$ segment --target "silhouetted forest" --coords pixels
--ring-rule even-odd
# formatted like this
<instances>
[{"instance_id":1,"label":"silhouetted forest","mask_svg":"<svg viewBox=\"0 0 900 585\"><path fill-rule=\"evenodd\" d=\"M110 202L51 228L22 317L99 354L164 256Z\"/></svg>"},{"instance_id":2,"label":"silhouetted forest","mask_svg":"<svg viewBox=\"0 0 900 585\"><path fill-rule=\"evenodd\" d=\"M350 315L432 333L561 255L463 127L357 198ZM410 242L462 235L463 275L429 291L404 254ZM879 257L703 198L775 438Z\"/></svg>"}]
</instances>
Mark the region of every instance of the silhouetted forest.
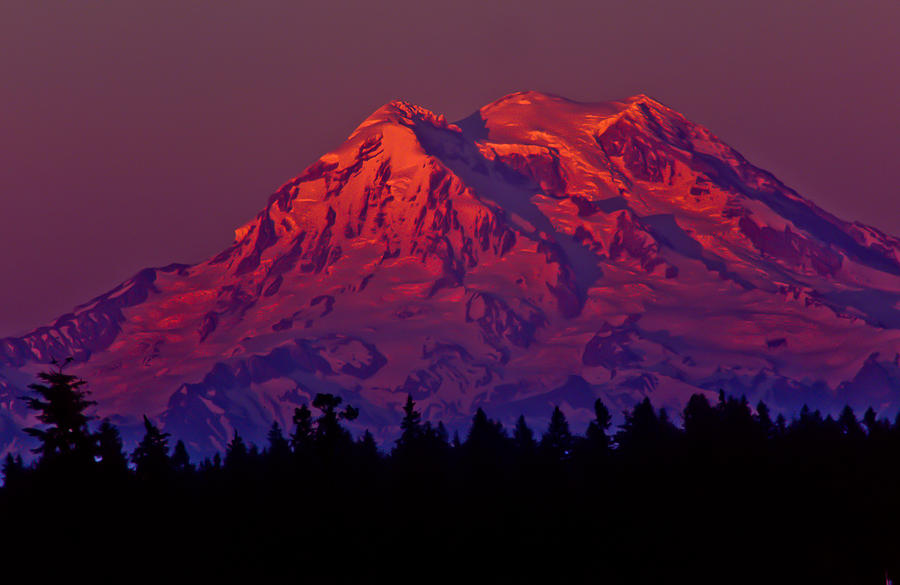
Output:
<instances>
[{"instance_id":1,"label":"silhouetted forest","mask_svg":"<svg viewBox=\"0 0 900 585\"><path fill-rule=\"evenodd\" d=\"M6 576L22 570L40 581L53 573L95 578L221 581L285 582L630 583L883 583L900 568L900 417L892 423L869 408L861 419L847 406L836 419L805 407L792 420L771 416L768 406L720 393L717 401L694 394L681 415L682 427L646 399L627 412L620 428L611 428L611 414L600 399L584 436L574 434L559 407L548 413L546 428L531 429L521 417L513 428L505 428L479 408L464 436L449 436L443 425L424 421L412 398L406 400L397 441L380 449L369 431L355 439L345 427L359 412L331 394L318 394L310 405L297 408L289 430L273 423L265 445L249 444L235 433L223 455L194 463L183 443L144 419L145 435L133 452L125 453L119 431L107 420L94 422L85 414L92 404L80 380L57 369L41 374L27 400L41 424L25 431L39 442L33 464L9 454L2 465L5 485L0 492L0 519L7 542L2 549Z\"/></svg>"}]
</instances>

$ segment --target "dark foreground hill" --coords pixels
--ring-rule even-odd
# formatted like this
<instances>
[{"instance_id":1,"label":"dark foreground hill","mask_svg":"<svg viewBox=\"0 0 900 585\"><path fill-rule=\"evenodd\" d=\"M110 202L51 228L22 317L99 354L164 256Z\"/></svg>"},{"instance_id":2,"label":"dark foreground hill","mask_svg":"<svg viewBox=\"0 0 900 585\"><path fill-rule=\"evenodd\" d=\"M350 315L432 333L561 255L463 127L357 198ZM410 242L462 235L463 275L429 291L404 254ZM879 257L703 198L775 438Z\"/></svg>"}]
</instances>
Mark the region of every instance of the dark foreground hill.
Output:
<instances>
[{"instance_id":1,"label":"dark foreground hill","mask_svg":"<svg viewBox=\"0 0 900 585\"><path fill-rule=\"evenodd\" d=\"M410 400L400 423L404 431L389 453L379 452L369 434L355 442L340 423L341 407L333 396L319 395L287 436L275 427L261 450L234 435L224 456L195 465L151 424L133 456L136 468L129 471L108 427L103 458L78 459L77 454L42 458L36 467L25 469L9 458L3 468L7 486L0 488L0 521L7 539L2 549L4 574L34 574L36 579L88 577L95 581L175 581L375 583L796 583L880 585L900 574L900 466L900 421L890 424L867 411L861 424L849 408L836 420L805 408L793 421L771 420L764 404L753 413L746 401L724 397L711 404L701 394L690 398L680 429L646 400L636 405L616 434L608 426L609 414L600 403L585 436L574 435L558 409L534 432L522 419L509 431L478 410L461 439L449 440L442 427L425 424Z\"/></svg>"}]
</instances>

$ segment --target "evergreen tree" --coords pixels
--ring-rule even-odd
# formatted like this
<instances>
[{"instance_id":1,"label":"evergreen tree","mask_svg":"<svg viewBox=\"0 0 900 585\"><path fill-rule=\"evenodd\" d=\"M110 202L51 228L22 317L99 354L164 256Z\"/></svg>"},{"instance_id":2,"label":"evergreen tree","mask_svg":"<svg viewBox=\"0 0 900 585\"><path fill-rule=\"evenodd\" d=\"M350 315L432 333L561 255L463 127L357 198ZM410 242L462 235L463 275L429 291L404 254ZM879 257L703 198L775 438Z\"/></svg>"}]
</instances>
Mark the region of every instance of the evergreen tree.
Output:
<instances>
[{"instance_id":1,"label":"evergreen tree","mask_svg":"<svg viewBox=\"0 0 900 585\"><path fill-rule=\"evenodd\" d=\"M366 430L357 442L359 452L364 460L373 461L379 460L381 456L378 450L378 447L373 435L369 430Z\"/></svg>"},{"instance_id":2,"label":"evergreen tree","mask_svg":"<svg viewBox=\"0 0 900 585\"><path fill-rule=\"evenodd\" d=\"M348 404L343 410L337 410L343 401L340 396L324 393L317 393L313 400L313 406L323 413L315 420L315 429L313 433L314 444L320 456L331 457L341 450L346 451L352 446L352 438L349 432L341 425L341 421L351 421L357 419L359 410Z\"/></svg>"},{"instance_id":3,"label":"evergreen tree","mask_svg":"<svg viewBox=\"0 0 900 585\"><path fill-rule=\"evenodd\" d=\"M14 456L12 453L8 453L5 458L2 467L3 482L5 487L9 488L13 488L17 486L19 482L25 474L25 466L21 455Z\"/></svg>"},{"instance_id":4,"label":"evergreen tree","mask_svg":"<svg viewBox=\"0 0 900 585\"><path fill-rule=\"evenodd\" d=\"M128 459L123 447L123 442L120 434L118 430L108 419L104 419L101 423L96 435L98 448L99 466L105 473L123 476L128 472Z\"/></svg>"},{"instance_id":5,"label":"evergreen tree","mask_svg":"<svg viewBox=\"0 0 900 585\"><path fill-rule=\"evenodd\" d=\"M551 416L548 428L541 438L540 447L542 452L552 461L561 461L569 458L573 444L573 438L566 418L559 407L555 406Z\"/></svg>"},{"instance_id":6,"label":"evergreen tree","mask_svg":"<svg viewBox=\"0 0 900 585\"><path fill-rule=\"evenodd\" d=\"M828 414L823 421L823 430L824 436L826 436L833 442L839 441L843 436L843 430L841 424L830 414Z\"/></svg>"},{"instance_id":7,"label":"evergreen tree","mask_svg":"<svg viewBox=\"0 0 900 585\"><path fill-rule=\"evenodd\" d=\"M863 424L865 425L869 438L874 439L880 439L885 437L889 429L889 423L884 420L878 420L876 411L871 407L868 407L863 416Z\"/></svg>"},{"instance_id":8,"label":"evergreen tree","mask_svg":"<svg viewBox=\"0 0 900 585\"><path fill-rule=\"evenodd\" d=\"M804 441L814 441L820 438L823 425L823 419L819 410L812 411L807 404L803 404L799 412L798 418L792 421L788 428L788 432L798 437Z\"/></svg>"},{"instance_id":9,"label":"evergreen tree","mask_svg":"<svg viewBox=\"0 0 900 585\"><path fill-rule=\"evenodd\" d=\"M724 410L727 402L727 398L724 389L720 388L718 392L718 401L716 407L720 412Z\"/></svg>"},{"instance_id":10,"label":"evergreen tree","mask_svg":"<svg viewBox=\"0 0 900 585\"><path fill-rule=\"evenodd\" d=\"M353 445L352 452L352 458L353 462L349 472L350 483L366 482L372 490L380 489L381 472L383 468L384 459L373 435L367 428L358 438ZM375 510L369 508L363 511L363 515L375 514ZM369 494L374 493L369 490Z\"/></svg>"},{"instance_id":11,"label":"evergreen tree","mask_svg":"<svg viewBox=\"0 0 900 585\"><path fill-rule=\"evenodd\" d=\"M248 447L236 429L233 432L233 438L226 446L224 465L226 470L235 471L240 471L246 468L249 458Z\"/></svg>"},{"instance_id":12,"label":"evergreen tree","mask_svg":"<svg viewBox=\"0 0 900 585\"><path fill-rule=\"evenodd\" d=\"M182 440L178 440L173 450L171 458L171 464L174 471L180 474L188 474L194 472L194 465L191 463L189 454L183 441Z\"/></svg>"},{"instance_id":13,"label":"evergreen tree","mask_svg":"<svg viewBox=\"0 0 900 585\"><path fill-rule=\"evenodd\" d=\"M840 432L846 437L851 440L862 440L865 436L865 432L859 422L853 410L849 405L845 405L840 414L837 422L840 428Z\"/></svg>"},{"instance_id":14,"label":"evergreen tree","mask_svg":"<svg viewBox=\"0 0 900 585\"><path fill-rule=\"evenodd\" d=\"M505 459L507 443L507 437L501 423L488 418L483 409L479 407L474 415L463 449L470 462L478 466L490 466L498 464Z\"/></svg>"},{"instance_id":15,"label":"evergreen tree","mask_svg":"<svg viewBox=\"0 0 900 585\"><path fill-rule=\"evenodd\" d=\"M665 410L655 411L649 399L646 397L629 412L625 412L625 420L620 430L616 435L616 440L621 451L635 456L639 459L645 456L659 457L664 452L672 449L672 441L678 436L678 429L669 420Z\"/></svg>"},{"instance_id":16,"label":"evergreen tree","mask_svg":"<svg viewBox=\"0 0 900 585\"><path fill-rule=\"evenodd\" d=\"M394 452L397 457L404 457L414 455L416 451L421 450L421 444L425 433L421 420L421 415L415 408L415 403L409 393L406 402L403 408L403 417L400 424L401 432L400 437L396 440Z\"/></svg>"},{"instance_id":17,"label":"evergreen tree","mask_svg":"<svg viewBox=\"0 0 900 585\"><path fill-rule=\"evenodd\" d=\"M524 415L520 415L513 430L513 444L520 457L527 458L533 457L536 452L537 444L533 430L527 424Z\"/></svg>"},{"instance_id":18,"label":"evergreen tree","mask_svg":"<svg viewBox=\"0 0 900 585\"><path fill-rule=\"evenodd\" d=\"M150 421L145 414L143 420L146 434L131 455L132 460L135 464L138 477L147 480L161 480L167 477L171 469L171 461L169 457L169 448L168 443L169 433L164 433Z\"/></svg>"},{"instance_id":19,"label":"evergreen tree","mask_svg":"<svg viewBox=\"0 0 900 585\"><path fill-rule=\"evenodd\" d=\"M29 388L38 396L23 397L29 409L36 411L38 420L48 427L42 429L34 427L25 428L24 432L38 440L40 444L32 451L40 456L38 464L40 468L54 467L71 470L85 469L93 463L96 452L96 444L94 436L88 431L88 422L93 418L84 412L96 403L87 398L88 392L81 388L87 383L78 377L64 373L63 368L71 361L70 357L63 364L53 361L56 368L48 372L42 372L37 375L44 383L29 384Z\"/></svg>"},{"instance_id":20,"label":"evergreen tree","mask_svg":"<svg viewBox=\"0 0 900 585\"><path fill-rule=\"evenodd\" d=\"M309 454L311 450L314 436L314 428L312 414L308 406L304 404L294 410L293 421L295 427L290 439L291 448L295 455L299 457L303 457Z\"/></svg>"},{"instance_id":21,"label":"evergreen tree","mask_svg":"<svg viewBox=\"0 0 900 585\"><path fill-rule=\"evenodd\" d=\"M682 414L684 434L694 442L709 442L714 440L718 428L719 418L717 410L712 407L704 394L696 393L689 398ZM720 397L719 407L724 408L724 400Z\"/></svg>"},{"instance_id":22,"label":"evergreen tree","mask_svg":"<svg viewBox=\"0 0 900 585\"><path fill-rule=\"evenodd\" d=\"M595 455L606 454L610 449L611 439L607 433L611 425L612 418L609 411L601 399L597 398L594 404L595 418L589 423L585 436L589 450Z\"/></svg>"},{"instance_id":23,"label":"evergreen tree","mask_svg":"<svg viewBox=\"0 0 900 585\"><path fill-rule=\"evenodd\" d=\"M434 433L434 438L439 448L445 450L449 448L449 434L443 422L439 421Z\"/></svg>"},{"instance_id":24,"label":"evergreen tree","mask_svg":"<svg viewBox=\"0 0 900 585\"><path fill-rule=\"evenodd\" d=\"M282 461L287 459L290 453L290 445L288 441L284 436L281 428L277 420L272 423L267 435L268 446L266 452L269 458L275 461Z\"/></svg>"},{"instance_id":25,"label":"evergreen tree","mask_svg":"<svg viewBox=\"0 0 900 585\"><path fill-rule=\"evenodd\" d=\"M661 407L658 412L658 419L660 438L665 442L662 444L666 444L665 441L673 440L677 438L680 432L678 428L670 418L666 409Z\"/></svg>"},{"instance_id":26,"label":"evergreen tree","mask_svg":"<svg viewBox=\"0 0 900 585\"><path fill-rule=\"evenodd\" d=\"M624 451L633 450L647 450L654 440L657 433L658 420L649 398L645 398L629 412L625 412L625 420L615 437L620 449Z\"/></svg>"},{"instance_id":27,"label":"evergreen tree","mask_svg":"<svg viewBox=\"0 0 900 585\"><path fill-rule=\"evenodd\" d=\"M756 406L757 413L755 419L758 427L763 438L768 440L774 437L776 432L775 424L772 420L771 416L771 412L768 406L761 399Z\"/></svg>"},{"instance_id":28,"label":"evergreen tree","mask_svg":"<svg viewBox=\"0 0 900 585\"><path fill-rule=\"evenodd\" d=\"M775 423L775 433L777 437L783 437L787 430L787 424L785 416L783 414L779 413L776 418Z\"/></svg>"},{"instance_id":29,"label":"evergreen tree","mask_svg":"<svg viewBox=\"0 0 900 585\"><path fill-rule=\"evenodd\" d=\"M419 439L424 450L434 446L437 441L437 430L430 421L426 421L422 424L421 431L421 435Z\"/></svg>"},{"instance_id":30,"label":"evergreen tree","mask_svg":"<svg viewBox=\"0 0 900 585\"><path fill-rule=\"evenodd\" d=\"M743 395L739 398L729 397L724 404L720 406L719 411L721 441L731 449L745 452L754 447L756 440L761 437L747 399Z\"/></svg>"}]
</instances>

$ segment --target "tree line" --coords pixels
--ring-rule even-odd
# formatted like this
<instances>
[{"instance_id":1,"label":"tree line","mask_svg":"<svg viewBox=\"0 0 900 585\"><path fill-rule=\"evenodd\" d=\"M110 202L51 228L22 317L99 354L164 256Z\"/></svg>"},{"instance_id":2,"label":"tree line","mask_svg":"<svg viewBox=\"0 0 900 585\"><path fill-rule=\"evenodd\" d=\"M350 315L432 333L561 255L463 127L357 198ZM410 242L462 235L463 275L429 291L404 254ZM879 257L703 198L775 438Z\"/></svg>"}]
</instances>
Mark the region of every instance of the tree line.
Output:
<instances>
[{"instance_id":1,"label":"tree line","mask_svg":"<svg viewBox=\"0 0 900 585\"><path fill-rule=\"evenodd\" d=\"M848 405L836 418L804 406L795 417L774 416L763 401L752 407L744 397L692 395L682 413L680 426L646 397L624 414L624 423L613 430L611 414L600 398L584 435L575 434L558 406L551 411L545 429L533 430L522 416L510 430L478 408L464 437L424 419L410 395L403 406L399 438L383 453L370 431L354 438L344 425L360 413L337 396L323 393L295 410L290 430L273 423L262 448L234 433L223 454L194 463L184 445L144 417L145 437L127 454L117 427L105 419L93 430L84 382L58 368L42 374L25 399L41 424L24 430L37 441L34 461L26 464L20 455L5 456L0 516L4 532L22 537L2 549L12 561L113 576L138 567L147 574L257 579L264 575L335 582L443 582L484 577L496 582L533 582L540 576L608 583L807 583L884 583L900 569L900 415L892 423L869 408L860 419Z\"/></svg>"}]
</instances>

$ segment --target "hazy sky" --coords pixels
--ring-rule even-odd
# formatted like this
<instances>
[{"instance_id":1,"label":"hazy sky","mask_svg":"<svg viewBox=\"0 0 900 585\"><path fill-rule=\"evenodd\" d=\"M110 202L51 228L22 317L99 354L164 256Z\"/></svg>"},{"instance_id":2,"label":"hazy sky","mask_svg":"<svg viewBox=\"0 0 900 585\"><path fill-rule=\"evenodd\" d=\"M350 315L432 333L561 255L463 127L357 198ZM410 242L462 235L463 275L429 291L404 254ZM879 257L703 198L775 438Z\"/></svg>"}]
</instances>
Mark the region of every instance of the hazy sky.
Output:
<instances>
[{"instance_id":1,"label":"hazy sky","mask_svg":"<svg viewBox=\"0 0 900 585\"><path fill-rule=\"evenodd\" d=\"M148 266L202 261L233 241L233 229L262 209L269 193L344 139L369 113L391 99L408 99L455 120L508 93L530 88L584 101L605 101L645 92L704 125L744 155L820 205L846 219L863 221L899 235L900 71L898 41L900 3L896 0L843 2L767 0L620 1L402 2L213 2L167 1L63 2L3 0L0 9L0 335L17 334L46 323Z\"/></svg>"}]
</instances>

